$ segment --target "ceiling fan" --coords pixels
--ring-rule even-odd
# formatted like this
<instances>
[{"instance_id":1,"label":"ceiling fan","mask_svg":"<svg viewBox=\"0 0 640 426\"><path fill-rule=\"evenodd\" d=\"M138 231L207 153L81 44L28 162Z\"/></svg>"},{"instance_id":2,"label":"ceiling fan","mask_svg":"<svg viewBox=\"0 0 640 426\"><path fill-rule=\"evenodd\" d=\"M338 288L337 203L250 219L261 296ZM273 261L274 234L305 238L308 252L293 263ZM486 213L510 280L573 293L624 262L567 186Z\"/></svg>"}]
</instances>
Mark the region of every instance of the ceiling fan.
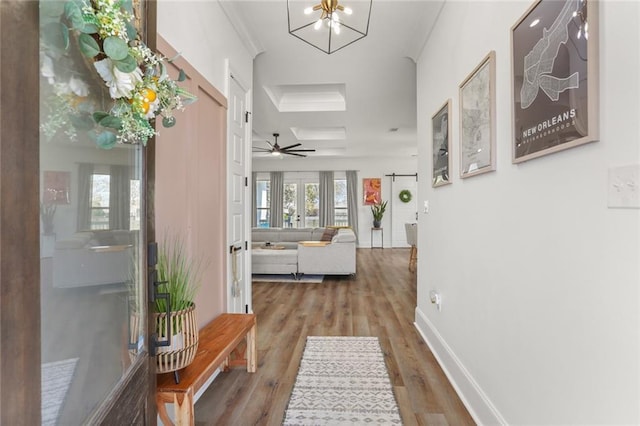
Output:
<instances>
[{"instance_id":1,"label":"ceiling fan","mask_svg":"<svg viewBox=\"0 0 640 426\"><path fill-rule=\"evenodd\" d=\"M315 152L315 149L293 149L302 145L299 143L283 147L280 147L277 142L277 138L279 137L279 133L274 133L275 142L272 144L268 141L266 141L270 148L253 147L253 152L264 152L269 153L275 156L279 155L284 154L302 157L306 157L308 155L300 154L300 152Z\"/></svg>"}]
</instances>

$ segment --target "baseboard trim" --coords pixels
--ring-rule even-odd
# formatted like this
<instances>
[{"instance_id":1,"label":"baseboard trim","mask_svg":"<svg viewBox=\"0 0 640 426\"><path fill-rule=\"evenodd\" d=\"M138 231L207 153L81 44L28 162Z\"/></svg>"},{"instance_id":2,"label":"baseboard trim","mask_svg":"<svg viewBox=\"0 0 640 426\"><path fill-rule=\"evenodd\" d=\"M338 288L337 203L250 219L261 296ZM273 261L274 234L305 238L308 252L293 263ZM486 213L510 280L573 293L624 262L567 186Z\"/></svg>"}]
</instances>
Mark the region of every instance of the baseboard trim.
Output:
<instances>
[{"instance_id":1,"label":"baseboard trim","mask_svg":"<svg viewBox=\"0 0 640 426\"><path fill-rule=\"evenodd\" d=\"M506 421L458 358L423 312L416 306L414 325L430 349L463 403L476 423L480 425L507 425Z\"/></svg>"}]
</instances>

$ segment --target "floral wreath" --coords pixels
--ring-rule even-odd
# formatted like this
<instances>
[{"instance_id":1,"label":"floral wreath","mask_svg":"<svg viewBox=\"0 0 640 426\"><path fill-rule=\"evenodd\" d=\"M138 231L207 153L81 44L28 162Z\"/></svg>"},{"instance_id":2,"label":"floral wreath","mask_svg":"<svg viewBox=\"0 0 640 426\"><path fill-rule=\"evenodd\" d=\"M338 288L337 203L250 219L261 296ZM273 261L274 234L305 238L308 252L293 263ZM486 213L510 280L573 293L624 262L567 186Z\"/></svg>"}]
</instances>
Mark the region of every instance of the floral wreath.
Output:
<instances>
[{"instance_id":1,"label":"floral wreath","mask_svg":"<svg viewBox=\"0 0 640 426\"><path fill-rule=\"evenodd\" d=\"M116 143L143 144L157 134L150 121L161 115L163 127L172 127L176 123L173 110L183 110L185 105L196 100L195 96L178 86L177 82L184 81L186 76L182 69L176 81L169 78L164 57L159 57L145 45L133 24L134 15L131 0L70 0L64 4L63 22L51 23L45 29L45 34L52 34L58 45L49 53L45 53L41 73L54 87L54 91L63 107L56 112L55 106L51 108L50 119L65 112L77 114L69 117L73 128L65 132L73 138L77 129L88 130L98 146L111 149ZM85 60L91 61L94 68L109 90L109 95L113 102L106 112L98 110L94 107L74 108L68 104L83 106L82 103L72 97L83 99L89 94L88 84L75 75L62 84L67 89L61 89L61 81L56 80L54 59L60 59L69 49L70 34L76 36L79 50ZM64 122L64 118L57 117L57 122L43 124L43 131L50 137ZM92 122L86 122L89 115Z\"/></svg>"},{"instance_id":2,"label":"floral wreath","mask_svg":"<svg viewBox=\"0 0 640 426\"><path fill-rule=\"evenodd\" d=\"M406 189L399 192L399 198L403 203L407 203L411 201L412 197L412 195L410 191Z\"/></svg>"}]
</instances>

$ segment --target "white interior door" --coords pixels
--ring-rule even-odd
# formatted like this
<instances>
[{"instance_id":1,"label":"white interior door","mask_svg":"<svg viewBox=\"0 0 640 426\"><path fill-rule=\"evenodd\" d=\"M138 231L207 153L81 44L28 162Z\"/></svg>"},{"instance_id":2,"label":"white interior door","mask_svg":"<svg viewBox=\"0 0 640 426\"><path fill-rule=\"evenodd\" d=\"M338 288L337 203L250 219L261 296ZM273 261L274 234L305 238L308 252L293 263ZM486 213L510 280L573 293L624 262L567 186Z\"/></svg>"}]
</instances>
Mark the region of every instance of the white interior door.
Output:
<instances>
[{"instance_id":1,"label":"white interior door","mask_svg":"<svg viewBox=\"0 0 640 426\"><path fill-rule=\"evenodd\" d=\"M228 120L228 140L227 163L229 179L228 184L228 254L229 258L228 271L228 312L241 313L251 312L251 283L248 271L250 260L247 242L248 238L245 234L249 228L250 218L247 208L247 201L250 200L249 193L248 179L250 172L250 153L248 142L248 94L239 81L230 72L229 85Z\"/></svg>"},{"instance_id":2,"label":"white interior door","mask_svg":"<svg viewBox=\"0 0 640 426\"><path fill-rule=\"evenodd\" d=\"M392 190L391 216L392 222L392 247L409 247L406 238L405 223L417 223L417 203L416 199L417 193L417 178L414 176L395 176L392 179L391 191ZM412 196L411 201L405 203L399 199L399 195L402 190L409 190Z\"/></svg>"}]
</instances>

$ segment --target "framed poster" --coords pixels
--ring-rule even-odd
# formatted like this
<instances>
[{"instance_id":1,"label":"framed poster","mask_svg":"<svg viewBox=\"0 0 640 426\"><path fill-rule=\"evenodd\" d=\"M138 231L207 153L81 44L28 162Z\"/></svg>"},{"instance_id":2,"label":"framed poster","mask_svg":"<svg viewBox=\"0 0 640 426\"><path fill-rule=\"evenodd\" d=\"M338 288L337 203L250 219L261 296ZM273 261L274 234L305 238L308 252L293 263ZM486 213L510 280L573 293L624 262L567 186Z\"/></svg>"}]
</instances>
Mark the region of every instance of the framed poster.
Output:
<instances>
[{"instance_id":1,"label":"framed poster","mask_svg":"<svg viewBox=\"0 0 640 426\"><path fill-rule=\"evenodd\" d=\"M534 3L511 29L513 138L512 145L512 162L518 163L597 140L598 136L598 35L597 2L593 0L567 1L538 0Z\"/></svg>"},{"instance_id":2,"label":"framed poster","mask_svg":"<svg viewBox=\"0 0 640 426\"><path fill-rule=\"evenodd\" d=\"M491 51L461 84L459 89L460 103L460 176L464 178L495 170L495 51Z\"/></svg>"},{"instance_id":3,"label":"framed poster","mask_svg":"<svg viewBox=\"0 0 640 426\"><path fill-rule=\"evenodd\" d=\"M70 172L62 171L43 171L43 203L48 204L70 204Z\"/></svg>"},{"instance_id":4,"label":"framed poster","mask_svg":"<svg viewBox=\"0 0 640 426\"><path fill-rule=\"evenodd\" d=\"M382 202L381 193L381 178L363 178L363 197L364 205L370 205L377 204Z\"/></svg>"},{"instance_id":5,"label":"framed poster","mask_svg":"<svg viewBox=\"0 0 640 426\"><path fill-rule=\"evenodd\" d=\"M447 100L443 106L432 116L432 155L433 159L432 168L432 186L437 187L451 183L450 178L451 160L449 140L450 130L451 101Z\"/></svg>"}]
</instances>

